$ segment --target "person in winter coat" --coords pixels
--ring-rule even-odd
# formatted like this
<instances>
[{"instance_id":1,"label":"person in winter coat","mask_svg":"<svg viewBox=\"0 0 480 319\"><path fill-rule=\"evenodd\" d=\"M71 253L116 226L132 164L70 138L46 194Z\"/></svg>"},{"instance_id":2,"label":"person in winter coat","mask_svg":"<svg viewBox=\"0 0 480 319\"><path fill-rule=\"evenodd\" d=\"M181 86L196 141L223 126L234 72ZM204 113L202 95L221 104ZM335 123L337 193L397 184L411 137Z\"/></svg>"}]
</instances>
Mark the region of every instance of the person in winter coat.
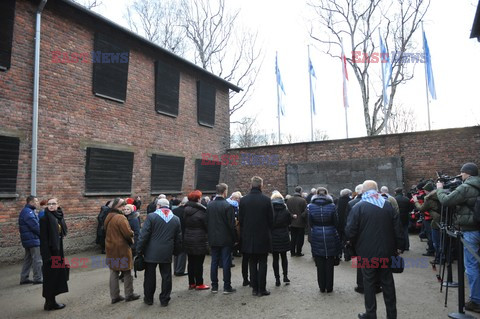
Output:
<instances>
[{"instance_id":1,"label":"person in winter coat","mask_svg":"<svg viewBox=\"0 0 480 319\"><path fill-rule=\"evenodd\" d=\"M20 284L42 284L42 260L40 252L40 228L39 219L35 211L38 205L39 205L37 197L31 195L27 197L25 206L20 213L18 221L21 241L25 250L25 254L20 279ZM33 281L29 280L29 275L33 265Z\"/></svg>"},{"instance_id":2,"label":"person in winter coat","mask_svg":"<svg viewBox=\"0 0 480 319\"><path fill-rule=\"evenodd\" d=\"M271 197L273 208L272 243L273 268L276 281L275 286L280 286L279 262L280 256L282 261L283 281L286 285L290 284L290 281L288 277L288 266L287 253L290 249L290 241L289 230L288 228L291 222L291 216L284 202L283 196L279 193L274 193Z\"/></svg>"},{"instance_id":3,"label":"person in winter coat","mask_svg":"<svg viewBox=\"0 0 480 319\"><path fill-rule=\"evenodd\" d=\"M114 304L120 301L131 301L139 299L139 295L134 293L133 284L133 278L131 272L133 265L132 251L130 247L134 242L134 234L128 222L127 218L123 215L123 210L126 203L123 199L117 198L112 202L112 208L109 212L105 220L104 226L106 233L106 260L110 270L110 289L111 303ZM123 273L125 298L120 295L119 282L119 273Z\"/></svg>"},{"instance_id":4,"label":"person in winter coat","mask_svg":"<svg viewBox=\"0 0 480 319\"><path fill-rule=\"evenodd\" d=\"M59 294L68 292L68 269L65 265L64 258L63 238L67 235L67 227L63 215L63 211L59 206L57 198L50 198L47 202L47 206L43 215L39 216L40 224L40 250L43 262L42 272L43 274L43 288L42 295L45 299L44 310L54 310L63 309L66 305L57 303L55 297Z\"/></svg>"},{"instance_id":5,"label":"person in winter coat","mask_svg":"<svg viewBox=\"0 0 480 319\"><path fill-rule=\"evenodd\" d=\"M198 189L188 194L188 201L185 205L184 217L185 229L183 243L183 247L188 256L188 267L189 289L204 290L208 289L211 287L204 284L203 277L203 265L205 257L208 251L208 244L207 235L208 227L206 219L206 207L200 204L202 194Z\"/></svg>"},{"instance_id":6,"label":"person in winter coat","mask_svg":"<svg viewBox=\"0 0 480 319\"><path fill-rule=\"evenodd\" d=\"M187 263L187 255L183 249L174 257L173 267L175 276L183 276L188 274L185 271ZM181 225L182 237L185 232L184 215L185 205L188 201L188 197L186 195L180 203L178 207L172 209L173 214L179 218ZM183 241L183 236L181 240Z\"/></svg>"},{"instance_id":7,"label":"person in winter coat","mask_svg":"<svg viewBox=\"0 0 480 319\"><path fill-rule=\"evenodd\" d=\"M153 305L153 298L156 288L156 269L158 264L162 280L162 289L159 297L162 308L168 306L169 301L172 288L172 255L177 255L181 251L182 239L181 226L179 218L169 209L169 200L162 198L157 201L157 208L155 212L148 214L140 233L139 241L137 245L137 253L144 256L145 263L144 292L144 303L148 305Z\"/></svg>"},{"instance_id":8,"label":"person in winter coat","mask_svg":"<svg viewBox=\"0 0 480 319\"><path fill-rule=\"evenodd\" d=\"M132 245L131 246L132 252L132 256L135 257L136 255L136 244L138 241L140 230L139 212L137 211L135 206L131 204L128 204L124 206L123 212L124 214L127 218L129 225L131 229L134 233L134 241Z\"/></svg>"},{"instance_id":9,"label":"person in winter coat","mask_svg":"<svg viewBox=\"0 0 480 319\"><path fill-rule=\"evenodd\" d=\"M97 229L96 244L100 245L102 255L103 254L105 253L105 237L104 222L107 216L109 211L111 208L111 201L107 201L105 205L101 207L99 215L97 217Z\"/></svg>"},{"instance_id":10,"label":"person in winter coat","mask_svg":"<svg viewBox=\"0 0 480 319\"><path fill-rule=\"evenodd\" d=\"M271 199L262 193L263 179L258 176L254 176L251 180L251 191L240 200L239 209L239 219L241 231L242 243L242 253L249 255L250 274L252 290L252 295L257 296L266 296L270 295L270 291L266 290L267 262L269 252L271 252L271 231L273 224L273 209Z\"/></svg>"},{"instance_id":11,"label":"person in winter coat","mask_svg":"<svg viewBox=\"0 0 480 319\"><path fill-rule=\"evenodd\" d=\"M438 199L442 205L447 206L457 205L457 210L455 224L463 233L463 237L465 242L464 255L465 272L468 278L470 289L470 300L465 305L465 309L471 311L480 312L480 264L466 247L468 245L471 250L478 252L480 248L480 224L475 220L474 213L474 207L478 196L480 196L480 179L477 165L473 163L465 163L461 169L461 176L463 183L450 193L446 192L443 188L443 183L437 182L437 195Z\"/></svg>"},{"instance_id":12,"label":"person in winter coat","mask_svg":"<svg viewBox=\"0 0 480 319\"><path fill-rule=\"evenodd\" d=\"M342 246L343 253L345 261L350 261L351 259L348 249L344 249L347 240L344 231L346 225L347 215L347 210L348 204L351 199L352 191L349 189L342 189L340 192L340 196L338 200L338 204L336 205L337 213L339 224L338 228L339 230L339 234ZM339 257L342 258L342 251Z\"/></svg>"},{"instance_id":13,"label":"person in winter coat","mask_svg":"<svg viewBox=\"0 0 480 319\"><path fill-rule=\"evenodd\" d=\"M408 198L404 196L402 187L395 189L395 198L398 204L399 208L399 214L400 221L402 225L404 233L404 239L405 251L408 251L410 246L409 241L409 231L408 233L410 214L414 210L414 206ZM439 229L437 224L440 222L439 218L432 223L432 230L435 224L437 231L437 235Z\"/></svg>"},{"instance_id":14,"label":"person in winter coat","mask_svg":"<svg viewBox=\"0 0 480 319\"><path fill-rule=\"evenodd\" d=\"M341 244L337 229L338 225L338 217L336 213L336 207L326 188L320 187L317 190L317 195L313 196L311 202L307 207L309 224L311 229L311 242L312 256L314 257L317 270L317 278L320 291L329 293L333 291L334 275L334 266L335 260L341 252Z\"/></svg>"},{"instance_id":15,"label":"person in winter coat","mask_svg":"<svg viewBox=\"0 0 480 319\"><path fill-rule=\"evenodd\" d=\"M305 232L305 228L307 224L307 211L306 213L307 202L302 196L302 187L296 187L294 195L287 201L287 205L288 209L292 216L292 222L290 227L291 233L291 256L303 256L302 249L304 244Z\"/></svg>"}]
</instances>

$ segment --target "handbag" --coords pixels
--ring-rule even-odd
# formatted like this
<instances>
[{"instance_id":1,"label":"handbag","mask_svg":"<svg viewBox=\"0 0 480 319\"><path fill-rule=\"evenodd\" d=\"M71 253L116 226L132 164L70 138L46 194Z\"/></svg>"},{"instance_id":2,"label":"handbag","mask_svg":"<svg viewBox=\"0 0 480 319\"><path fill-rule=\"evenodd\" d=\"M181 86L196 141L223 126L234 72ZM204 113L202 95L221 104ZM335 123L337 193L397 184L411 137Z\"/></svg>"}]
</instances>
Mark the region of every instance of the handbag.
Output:
<instances>
[{"instance_id":1,"label":"handbag","mask_svg":"<svg viewBox=\"0 0 480 319\"><path fill-rule=\"evenodd\" d=\"M134 260L134 268L135 278L137 278L136 272L145 270L145 263L144 256L142 255L137 255Z\"/></svg>"},{"instance_id":2,"label":"handbag","mask_svg":"<svg viewBox=\"0 0 480 319\"><path fill-rule=\"evenodd\" d=\"M390 261L390 268L393 274L394 273L403 273L405 265L404 258L399 255L392 257ZM394 259L396 260L393 260Z\"/></svg>"}]
</instances>

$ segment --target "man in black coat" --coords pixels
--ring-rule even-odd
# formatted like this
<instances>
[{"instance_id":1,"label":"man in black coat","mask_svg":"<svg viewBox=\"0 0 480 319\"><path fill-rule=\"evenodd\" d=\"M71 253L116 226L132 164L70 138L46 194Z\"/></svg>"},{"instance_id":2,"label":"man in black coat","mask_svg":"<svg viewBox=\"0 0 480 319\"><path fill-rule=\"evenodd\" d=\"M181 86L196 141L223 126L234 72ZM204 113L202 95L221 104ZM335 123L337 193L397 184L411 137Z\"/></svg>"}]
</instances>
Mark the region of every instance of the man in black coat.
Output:
<instances>
[{"instance_id":1,"label":"man in black coat","mask_svg":"<svg viewBox=\"0 0 480 319\"><path fill-rule=\"evenodd\" d=\"M231 281L232 249L236 241L235 222L235 215L233 207L226 201L228 187L225 183L221 183L216 186L216 196L214 200L209 202L206 211L206 216L208 228L208 239L211 250L211 289L212 293L218 293L218 269L220 261L222 262L224 287L224 294L230 294L236 292L236 289L232 288Z\"/></svg>"},{"instance_id":2,"label":"man in black coat","mask_svg":"<svg viewBox=\"0 0 480 319\"><path fill-rule=\"evenodd\" d=\"M395 287L391 269L388 265L391 258L403 250L403 235L398 217L389 201L384 199L378 192L378 187L376 181L368 180L363 183L363 189L362 200L353 207L348 217L347 225L345 231L347 236L354 245L357 253L361 258L359 265L362 269L365 294L365 303L366 313L362 313L357 316L360 318L376 318L376 307L375 286L376 276L380 277L387 314L387 319L392 319L397 318Z\"/></svg>"},{"instance_id":3,"label":"man in black coat","mask_svg":"<svg viewBox=\"0 0 480 319\"><path fill-rule=\"evenodd\" d=\"M147 218L143 225L137 245L137 251L138 255L144 255L145 265L144 290L144 304L153 305L153 298L156 288L156 268L158 264L162 279L161 292L159 297L162 308L167 306L170 300L170 296L172 288L172 255L176 255L180 252L182 243L182 236L180 220L169 208L169 200L162 198L157 201L156 211L147 215Z\"/></svg>"},{"instance_id":4,"label":"man in black coat","mask_svg":"<svg viewBox=\"0 0 480 319\"><path fill-rule=\"evenodd\" d=\"M292 217L292 221L290 226L291 236L291 241L290 248L291 256L303 256L302 250L304 243L305 233L305 229L307 225L307 202L302 196L302 187L296 186L294 195L287 200L287 207Z\"/></svg>"},{"instance_id":5,"label":"man in black coat","mask_svg":"<svg viewBox=\"0 0 480 319\"><path fill-rule=\"evenodd\" d=\"M273 224L273 208L270 198L262 194L263 179L255 175L251 180L251 189L250 193L242 198L239 205L239 221L241 230L242 244L242 253L249 254L249 260L251 283L253 290L252 294L256 296L265 296L271 294L266 289L267 260L268 254L271 250L271 231Z\"/></svg>"},{"instance_id":6,"label":"man in black coat","mask_svg":"<svg viewBox=\"0 0 480 319\"><path fill-rule=\"evenodd\" d=\"M403 189L398 187L395 191L395 197L394 197L398 204L399 208L399 218L402 225L404 236L404 250L409 250L409 235L408 231L409 225L409 216L413 209L414 209L414 205L407 197L403 195Z\"/></svg>"},{"instance_id":7,"label":"man in black coat","mask_svg":"<svg viewBox=\"0 0 480 319\"><path fill-rule=\"evenodd\" d=\"M339 228L339 234L343 249L343 252L345 261L350 261L351 259L348 249L345 249L345 245L347 240L345 234L346 219L347 213L347 208L348 204L351 199L352 191L349 189L344 189L340 191L340 195L336 209L337 209L337 213L339 225L338 230ZM340 252L340 258L342 257Z\"/></svg>"},{"instance_id":8,"label":"man in black coat","mask_svg":"<svg viewBox=\"0 0 480 319\"><path fill-rule=\"evenodd\" d=\"M174 275L177 276L183 276L188 274L184 272L186 268L187 255L183 249L182 250L178 255L174 257ZM185 206L184 205L188 202L188 198L185 196L182 201L181 201L179 206L172 210L173 214L179 218L181 224L181 228L182 234L183 236L185 232L184 215ZM183 237L182 240L183 242Z\"/></svg>"}]
</instances>

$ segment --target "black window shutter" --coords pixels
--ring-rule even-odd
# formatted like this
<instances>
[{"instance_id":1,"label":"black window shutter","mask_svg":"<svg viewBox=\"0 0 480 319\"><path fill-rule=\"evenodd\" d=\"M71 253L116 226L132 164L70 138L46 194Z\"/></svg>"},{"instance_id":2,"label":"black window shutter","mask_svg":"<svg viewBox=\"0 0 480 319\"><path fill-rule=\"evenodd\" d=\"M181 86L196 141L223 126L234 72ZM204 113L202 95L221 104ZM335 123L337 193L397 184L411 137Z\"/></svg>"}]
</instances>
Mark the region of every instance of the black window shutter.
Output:
<instances>
[{"instance_id":1,"label":"black window shutter","mask_svg":"<svg viewBox=\"0 0 480 319\"><path fill-rule=\"evenodd\" d=\"M220 176L220 171L221 167L220 162L215 162L211 161L209 165L202 165L202 160L198 158L195 162L196 170L196 189L197 189L203 192L216 192L216 186L219 182Z\"/></svg>"},{"instance_id":2,"label":"black window shutter","mask_svg":"<svg viewBox=\"0 0 480 319\"><path fill-rule=\"evenodd\" d=\"M93 91L95 95L111 99L120 102L124 102L126 99L128 74L129 56L129 50L124 47L102 33L96 33L95 36L94 47L94 51L92 55L93 69Z\"/></svg>"},{"instance_id":3,"label":"black window shutter","mask_svg":"<svg viewBox=\"0 0 480 319\"><path fill-rule=\"evenodd\" d=\"M185 158L183 157L168 156L164 155L152 154L151 177L151 193L180 193L182 189L182 185L184 169Z\"/></svg>"},{"instance_id":4,"label":"black window shutter","mask_svg":"<svg viewBox=\"0 0 480 319\"><path fill-rule=\"evenodd\" d=\"M14 23L15 15L15 8L16 0L2 0L0 3L0 70L6 70L10 68L11 64L11 56L13 36Z\"/></svg>"},{"instance_id":5,"label":"black window shutter","mask_svg":"<svg viewBox=\"0 0 480 319\"><path fill-rule=\"evenodd\" d=\"M133 165L134 153L130 152L95 148L87 148L85 191L88 193L122 193L127 194L131 193L131 186Z\"/></svg>"},{"instance_id":6,"label":"black window shutter","mask_svg":"<svg viewBox=\"0 0 480 319\"><path fill-rule=\"evenodd\" d=\"M214 126L215 118L215 108L216 90L214 86L207 83L203 81L197 81L197 109L198 123L205 126L212 127Z\"/></svg>"},{"instance_id":7,"label":"black window shutter","mask_svg":"<svg viewBox=\"0 0 480 319\"><path fill-rule=\"evenodd\" d=\"M0 194L12 194L16 193L16 185L18 168L19 150L19 146L20 142L19 138L14 137L0 136Z\"/></svg>"},{"instance_id":8,"label":"black window shutter","mask_svg":"<svg viewBox=\"0 0 480 319\"><path fill-rule=\"evenodd\" d=\"M178 69L169 64L159 61L155 61L155 110L160 113L175 117L178 116L179 96L179 89L180 73Z\"/></svg>"}]
</instances>

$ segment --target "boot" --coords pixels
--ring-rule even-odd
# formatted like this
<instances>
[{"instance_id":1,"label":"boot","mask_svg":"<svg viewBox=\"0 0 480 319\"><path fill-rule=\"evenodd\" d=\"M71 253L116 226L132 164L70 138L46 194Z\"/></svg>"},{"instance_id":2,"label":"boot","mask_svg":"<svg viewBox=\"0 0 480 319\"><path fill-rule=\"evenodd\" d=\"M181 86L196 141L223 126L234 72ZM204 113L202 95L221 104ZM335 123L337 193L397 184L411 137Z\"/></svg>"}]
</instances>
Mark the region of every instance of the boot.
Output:
<instances>
[{"instance_id":1,"label":"boot","mask_svg":"<svg viewBox=\"0 0 480 319\"><path fill-rule=\"evenodd\" d=\"M278 288L281 284L279 276L274 277L276 278L276 280L275 284Z\"/></svg>"},{"instance_id":2,"label":"boot","mask_svg":"<svg viewBox=\"0 0 480 319\"><path fill-rule=\"evenodd\" d=\"M284 285L289 285L290 283L290 281L287 275L285 274L283 277L283 282L286 284Z\"/></svg>"}]
</instances>

